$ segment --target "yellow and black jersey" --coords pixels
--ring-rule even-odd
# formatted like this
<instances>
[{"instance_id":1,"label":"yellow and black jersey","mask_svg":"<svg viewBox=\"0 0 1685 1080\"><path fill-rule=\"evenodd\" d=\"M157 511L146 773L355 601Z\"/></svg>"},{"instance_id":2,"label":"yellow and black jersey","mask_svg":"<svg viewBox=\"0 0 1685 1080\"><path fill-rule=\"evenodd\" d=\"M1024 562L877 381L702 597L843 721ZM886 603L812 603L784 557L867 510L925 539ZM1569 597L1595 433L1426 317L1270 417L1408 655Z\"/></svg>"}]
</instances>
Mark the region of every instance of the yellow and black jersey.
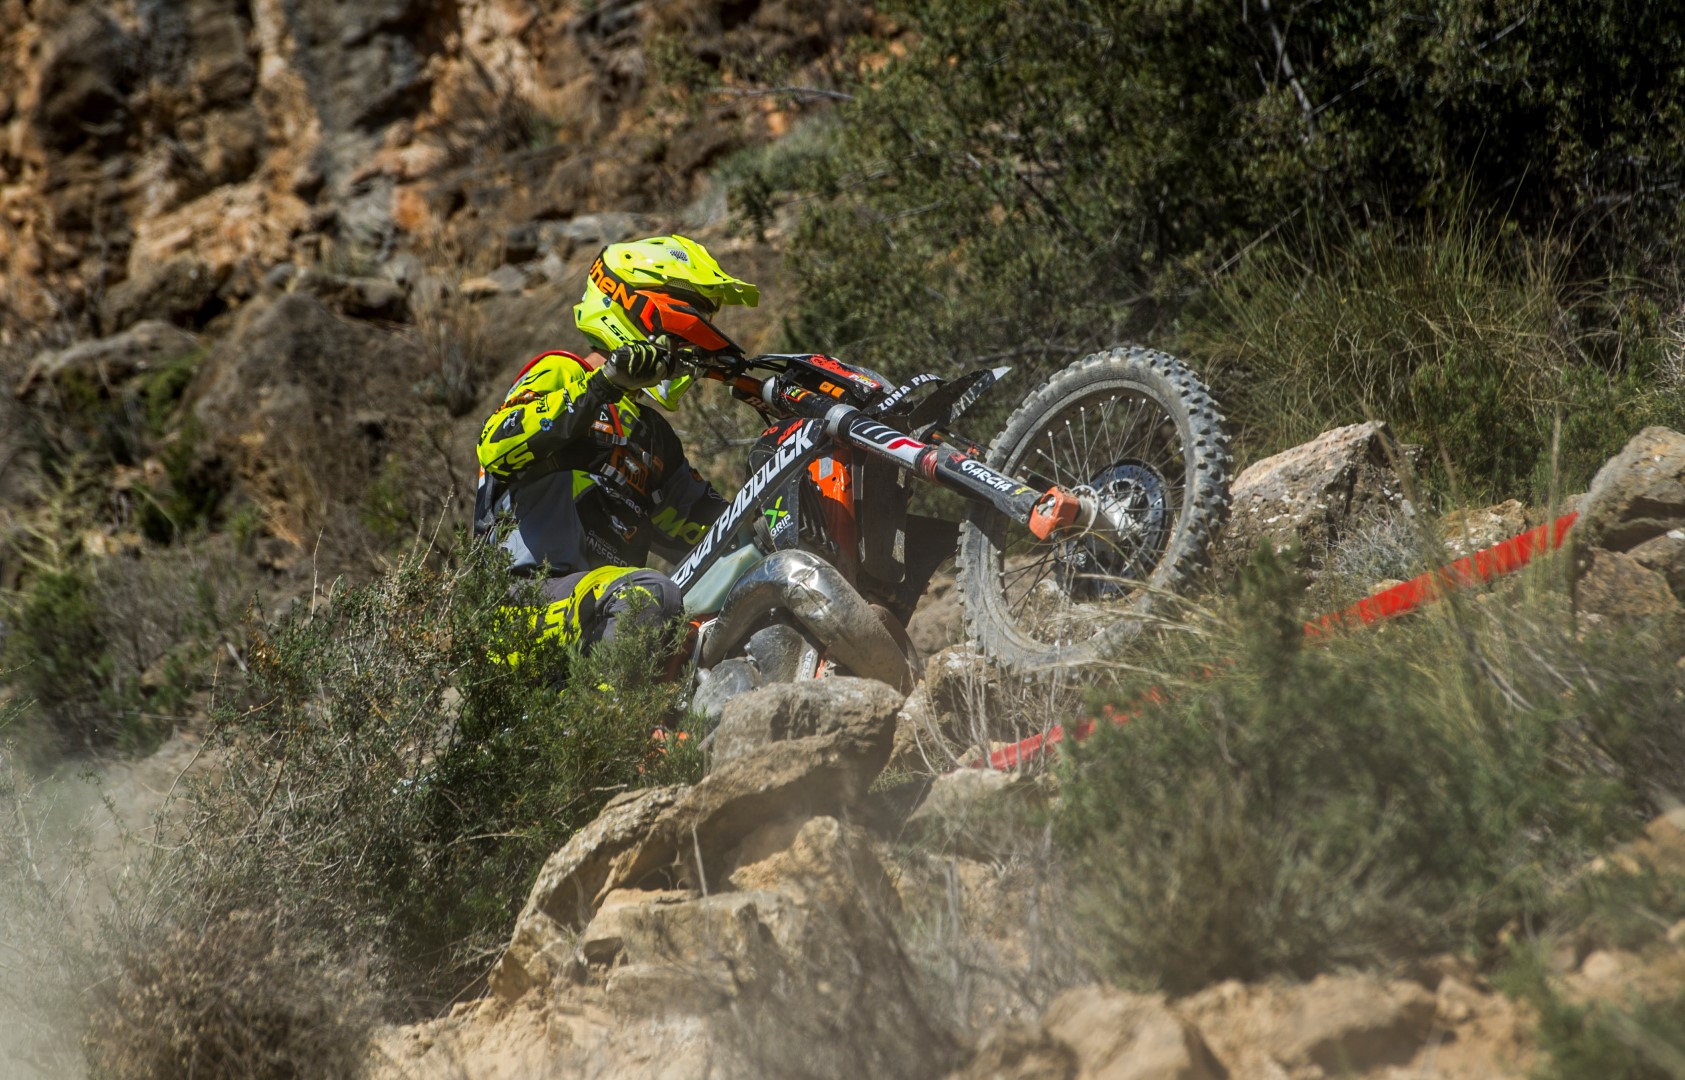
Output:
<instances>
[{"instance_id":1,"label":"yellow and black jersey","mask_svg":"<svg viewBox=\"0 0 1685 1080\"><path fill-rule=\"evenodd\" d=\"M515 525L505 542L513 554L516 572L532 572L544 565L554 574L574 573L607 565L643 566L651 550L674 560L682 558L726 507L720 496L689 464L672 426L636 392L623 392L586 361L568 352L551 352L529 362L482 430L477 447L482 473L475 510L475 534L489 533L500 513L512 516Z\"/></svg>"}]
</instances>

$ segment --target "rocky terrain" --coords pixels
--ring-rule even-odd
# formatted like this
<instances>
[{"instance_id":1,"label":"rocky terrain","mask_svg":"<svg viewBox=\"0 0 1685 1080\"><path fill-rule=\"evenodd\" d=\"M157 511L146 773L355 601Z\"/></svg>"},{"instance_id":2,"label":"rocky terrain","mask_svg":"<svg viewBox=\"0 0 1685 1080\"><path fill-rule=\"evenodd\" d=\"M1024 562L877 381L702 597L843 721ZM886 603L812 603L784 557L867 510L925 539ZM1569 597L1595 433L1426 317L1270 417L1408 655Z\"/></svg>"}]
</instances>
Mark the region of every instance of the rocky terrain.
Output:
<instances>
[{"instance_id":1,"label":"rocky terrain","mask_svg":"<svg viewBox=\"0 0 1685 1080\"><path fill-rule=\"evenodd\" d=\"M990 693L987 663L956 645L931 657L925 681L907 698L879 683L840 678L799 687L765 687L726 705L710 775L692 787L650 789L620 797L544 865L482 998L380 1039L376 1076L518 1077L542 1072L666 1077L856 1075L1015 1080L1293 1080L1523 1077L1539 1064L1530 1008L1499 991L1473 958L1445 953L1391 974L1326 974L1304 983L1224 981L1179 998L1081 981L1082 962L1044 921L1071 917L1035 860L1036 830L1022 808L1057 795L1052 776L957 768L885 785L883 769L911 745L953 745L952 711ZM1673 591L1685 527L1685 435L1650 428L1604 469L1583 500L1573 555L1584 620L1685 612ZM1235 484L1238 507L1259 506L1272 535L1312 541L1297 549L1314 566L1328 549L1314 541L1374 521L1372 501L1396 502L1400 476L1377 458L1386 433L1369 425L1340 430L1247 470ZM1591 926L1563 936L1548 962L1565 995L1575 1002L1670 997L1685 974L1685 920L1639 950L1610 944ZM1582 871L1593 876L1642 865L1663 874L1685 867L1685 809L1657 816L1636 841ZM941 1022L918 954L935 934L970 1002L968 1040ZM1454 552L1508 537L1516 508L1501 506L1446 523ZM1612 571L1636 580L1618 588L1602 584Z\"/></svg>"},{"instance_id":2,"label":"rocky terrain","mask_svg":"<svg viewBox=\"0 0 1685 1080\"><path fill-rule=\"evenodd\" d=\"M89 682L53 781L56 812L94 831L76 880L105 883L64 899L64 908L93 913L177 823L183 787L219 768L208 716L258 656L264 620L374 577L463 523L474 483L470 443L508 376L537 349L580 345L570 318L588 262L605 243L672 230L697 237L769 299L723 323L750 350L783 344L796 299L781 287L790 211L753 224L731 209L736 165L823 121L840 81L904 52L907 30L869 6L805 0L183 0L0 0L0 591L0 644L16 639L41 581L87 581L47 606L89 598L116 644L98 665L68 636L44 684ZM1225 978L1188 992L1155 991L1101 969L1052 834L1067 774L1037 764L1011 773L974 767L992 751L1092 711L1087 676L1011 680L965 644L952 577L938 576L907 630L926 666L910 695L848 677L760 690L729 703L699 780L625 791L545 861L499 954L446 1012L405 1024L385 1015L364 1061L375 1077L948 1077L954 1080L1407 1080L1528 1076L1549 1063L1542 1006L1502 984L1508 951L1543 944L1546 986L1572 1009L1667 1002L1685 979L1685 920L1640 905L1645 934L1616 933L1592 916L1546 930L1516 922L1473 949L1293 977ZM1583 493L1546 507L1513 500L1443 512L1417 484L1426 452L1369 419L1252 463L1233 481L1233 514L1199 603L1219 606L1263 546L1281 553L1316 610L1330 610L1422 571L1577 509L1569 551L1504 589L1564 592L1573 633L1634 626L1666 637L1685 619L1685 435L1645 427ZM1559 894L1606 878L1685 875L1685 817L1670 791L1645 791L1648 825L1549 885ZM701 392L676 420L696 462L722 486L740 476L741 419ZM5 1075L54 1076L76 1048L4 1036ZM40 989L5 968L0 1004ZM0 715L41 688L0 682Z\"/></svg>"}]
</instances>

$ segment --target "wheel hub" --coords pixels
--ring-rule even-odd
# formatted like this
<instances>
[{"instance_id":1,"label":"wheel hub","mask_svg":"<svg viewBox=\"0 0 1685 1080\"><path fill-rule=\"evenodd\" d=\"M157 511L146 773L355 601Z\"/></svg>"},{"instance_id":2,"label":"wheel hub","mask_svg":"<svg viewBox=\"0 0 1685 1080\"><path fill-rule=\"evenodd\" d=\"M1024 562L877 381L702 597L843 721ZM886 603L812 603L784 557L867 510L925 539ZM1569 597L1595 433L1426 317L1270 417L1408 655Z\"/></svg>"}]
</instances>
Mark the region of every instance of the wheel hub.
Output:
<instances>
[{"instance_id":1,"label":"wheel hub","mask_svg":"<svg viewBox=\"0 0 1685 1080\"><path fill-rule=\"evenodd\" d=\"M1096 518L1088 534L1065 543L1059 556L1067 590L1078 599L1114 599L1130 590L1129 583L1146 577L1157 563L1168 529L1167 485L1161 473L1146 462L1127 458L1110 466L1075 491L1096 505Z\"/></svg>"}]
</instances>

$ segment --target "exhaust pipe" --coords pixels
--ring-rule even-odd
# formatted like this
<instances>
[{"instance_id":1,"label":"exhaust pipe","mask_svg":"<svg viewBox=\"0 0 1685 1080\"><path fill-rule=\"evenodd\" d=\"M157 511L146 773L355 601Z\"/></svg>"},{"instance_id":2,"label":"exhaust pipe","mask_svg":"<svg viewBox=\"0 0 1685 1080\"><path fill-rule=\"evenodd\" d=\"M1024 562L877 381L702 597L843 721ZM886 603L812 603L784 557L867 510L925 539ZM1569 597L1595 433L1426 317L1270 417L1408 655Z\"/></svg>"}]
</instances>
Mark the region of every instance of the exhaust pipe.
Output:
<instances>
[{"instance_id":1,"label":"exhaust pipe","mask_svg":"<svg viewBox=\"0 0 1685 1080\"><path fill-rule=\"evenodd\" d=\"M830 656L859 676L873 678L907 693L914 684L914 673L908 659L873 609L835 568L809 551L787 550L775 553L753 568L733 587L704 642L701 657L704 667L713 667L740 645L772 609L784 609L824 647Z\"/></svg>"}]
</instances>

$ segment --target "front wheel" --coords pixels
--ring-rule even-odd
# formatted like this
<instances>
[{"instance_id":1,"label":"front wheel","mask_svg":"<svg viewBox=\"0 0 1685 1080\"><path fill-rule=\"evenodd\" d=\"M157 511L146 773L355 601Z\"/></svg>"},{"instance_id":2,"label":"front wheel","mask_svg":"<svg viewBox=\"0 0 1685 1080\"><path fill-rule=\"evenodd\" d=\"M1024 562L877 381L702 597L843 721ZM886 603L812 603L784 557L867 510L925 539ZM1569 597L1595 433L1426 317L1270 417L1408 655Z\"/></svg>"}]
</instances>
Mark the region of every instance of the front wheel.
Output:
<instances>
[{"instance_id":1,"label":"front wheel","mask_svg":"<svg viewBox=\"0 0 1685 1080\"><path fill-rule=\"evenodd\" d=\"M1212 536L1227 517L1230 452L1221 417L1206 387L1179 360L1160 352L1130 346L1090 355L1057 374L1015 411L988 450L989 467L1042 488L1058 485L1099 507L1092 525L1043 542L990 507L975 505L959 536L958 580L968 632L984 653L1021 670L1093 661L1138 630L1155 594L1181 589L1206 565Z\"/></svg>"}]
</instances>

